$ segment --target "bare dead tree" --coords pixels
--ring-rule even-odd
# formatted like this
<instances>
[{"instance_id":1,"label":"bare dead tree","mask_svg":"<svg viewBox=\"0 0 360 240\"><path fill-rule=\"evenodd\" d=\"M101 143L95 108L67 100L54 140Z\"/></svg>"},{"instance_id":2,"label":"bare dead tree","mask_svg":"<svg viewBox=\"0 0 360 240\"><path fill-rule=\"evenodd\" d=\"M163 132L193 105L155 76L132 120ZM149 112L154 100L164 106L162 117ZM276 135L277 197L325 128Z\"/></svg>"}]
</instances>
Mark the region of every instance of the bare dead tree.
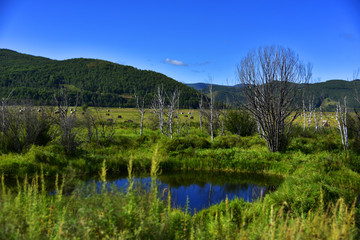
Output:
<instances>
[{"instance_id":1,"label":"bare dead tree","mask_svg":"<svg viewBox=\"0 0 360 240\"><path fill-rule=\"evenodd\" d=\"M271 152L281 151L286 147L291 125L298 115L300 108L295 102L296 96L299 91L298 83L307 83L311 77L312 66L309 63L306 67L292 49L272 46L260 48L256 51L249 52L247 56L243 58L241 62L237 67L238 77L243 86L243 91L247 99L247 105L245 106L254 116L261 127L263 136L267 142L268 147ZM292 111L295 111L294 116L290 117Z\"/></svg>"},{"instance_id":2,"label":"bare dead tree","mask_svg":"<svg viewBox=\"0 0 360 240\"><path fill-rule=\"evenodd\" d=\"M213 86L211 83L209 86L209 96L210 97L206 98L206 102L205 106L206 106L203 111L203 116L206 118L208 126L207 124L207 126L209 134L210 134L211 140L212 142L214 140L214 136L217 129L220 123L219 120L219 113L215 106L215 99L213 91Z\"/></svg>"},{"instance_id":3,"label":"bare dead tree","mask_svg":"<svg viewBox=\"0 0 360 240\"><path fill-rule=\"evenodd\" d=\"M214 101L213 88L212 84L210 84L209 89L210 100L209 107L210 111L209 118L209 123L210 131L211 141L215 140L214 139Z\"/></svg>"},{"instance_id":4,"label":"bare dead tree","mask_svg":"<svg viewBox=\"0 0 360 240\"><path fill-rule=\"evenodd\" d=\"M165 105L165 95L163 87L159 85L157 88L157 92L155 94L152 104L152 108L154 112L157 116L159 121L159 127L162 135L163 133L164 135L164 123Z\"/></svg>"},{"instance_id":5,"label":"bare dead tree","mask_svg":"<svg viewBox=\"0 0 360 240\"><path fill-rule=\"evenodd\" d=\"M61 133L61 137L60 141L66 153L70 154L74 153L76 149L80 144L78 137L79 132L77 128L78 124L78 120L76 114L77 111L78 97L76 97L74 111L70 111L70 99L68 96L66 88L61 88L60 93L59 99L54 95L54 99L57 106L57 111L59 114L58 123Z\"/></svg>"},{"instance_id":6,"label":"bare dead tree","mask_svg":"<svg viewBox=\"0 0 360 240\"><path fill-rule=\"evenodd\" d=\"M340 132L342 143L346 151L348 148L348 137L347 118L347 108L346 95L344 98L344 111L343 113L342 108L340 102L338 102L337 106L336 115L336 119L338 123L338 127Z\"/></svg>"},{"instance_id":7,"label":"bare dead tree","mask_svg":"<svg viewBox=\"0 0 360 240\"><path fill-rule=\"evenodd\" d=\"M84 113L85 125L88 131L87 132L87 141L90 142L94 140L98 145L105 144L107 144L113 141L115 132L114 126L115 122L113 118L104 118L103 114L99 107L98 108L97 104L93 104L96 105L96 106L91 109L87 109Z\"/></svg>"},{"instance_id":8,"label":"bare dead tree","mask_svg":"<svg viewBox=\"0 0 360 240\"><path fill-rule=\"evenodd\" d=\"M173 121L175 109L176 105L177 107L177 102L179 99L180 91L176 88L173 93L169 96L168 95L169 107L168 113L167 126L167 133L169 129L171 140L173 137L173 128L172 123L173 125Z\"/></svg>"},{"instance_id":9,"label":"bare dead tree","mask_svg":"<svg viewBox=\"0 0 360 240\"><path fill-rule=\"evenodd\" d=\"M97 124L97 119L98 121L97 115L99 115L96 107L94 108L95 113L89 109L85 109L83 114L84 124L85 122L85 127L87 130L86 137L86 141L89 143L93 141L93 138L98 145L99 143L99 130Z\"/></svg>"},{"instance_id":10,"label":"bare dead tree","mask_svg":"<svg viewBox=\"0 0 360 240\"><path fill-rule=\"evenodd\" d=\"M147 95L147 91L143 96L140 96L136 94L136 90L134 90L134 97L135 95L137 109L139 110L140 114L140 135L144 134L143 133L143 125L145 110L145 99Z\"/></svg>"}]
</instances>

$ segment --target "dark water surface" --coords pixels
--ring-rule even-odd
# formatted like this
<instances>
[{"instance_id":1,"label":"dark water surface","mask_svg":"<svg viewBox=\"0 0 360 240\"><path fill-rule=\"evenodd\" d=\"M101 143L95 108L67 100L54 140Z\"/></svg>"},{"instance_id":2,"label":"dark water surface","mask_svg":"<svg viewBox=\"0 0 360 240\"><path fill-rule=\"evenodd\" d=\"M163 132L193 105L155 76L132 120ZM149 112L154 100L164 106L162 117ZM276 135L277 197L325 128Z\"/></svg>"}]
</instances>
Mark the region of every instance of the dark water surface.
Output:
<instances>
[{"instance_id":1,"label":"dark water surface","mask_svg":"<svg viewBox=\"0 0 360 240\"><path fill-rule=\"evenodd\" d=\"M229 200L236 198L241 198L246 201L251 202L263 196L269 192L275 190L278 185L282 182L283 179L253 174L219 172L195 171L174 171L164 173L157 177L157 181L160 195L166 200L169 188L170 189L172 206L178 208L184 209L189 198L188 208L192 212L200 210L223 201L228 197ZM126 190L128 186L128 181L127 176L111 176L108 181L108 184L120 189ZM139 176L134 177L135 187L147 190L150 189L151 179L149 176ZM95 181L96 185L100 187L101 183ZM94 183L93 180L87 183Z\"/></svg>"}]
</instances>

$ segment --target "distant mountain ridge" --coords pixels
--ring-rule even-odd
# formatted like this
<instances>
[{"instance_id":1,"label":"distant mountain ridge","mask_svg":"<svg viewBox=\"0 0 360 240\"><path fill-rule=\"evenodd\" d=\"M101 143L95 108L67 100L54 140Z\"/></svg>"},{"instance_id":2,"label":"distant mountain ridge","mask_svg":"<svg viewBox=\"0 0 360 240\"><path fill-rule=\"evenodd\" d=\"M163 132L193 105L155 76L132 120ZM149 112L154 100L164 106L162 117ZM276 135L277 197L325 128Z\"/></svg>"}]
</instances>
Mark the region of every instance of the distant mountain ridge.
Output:
<instances>
[{"instance_id":1,"label":"distant mountain ridge","mask_svg":"<svg viewBox=\"0 0 360 240\"><path fill-rule=\"evenodd\" d=\"M340 101L343 105L343 100L346 95L347 99L347 104L349 108L354 109L352 108L360 109L359 105L355 99L355 91L356 89L360 95L360 80L346 81L344 80L335 79L324 82L315 83L304 85L299 85L299 88L306 88L304 97L306 105L309 105L309 100L313 99L314 103L317 108L321 106L324 111L335 111L337 102ZM243 103L247 100L242 93L242 89L241 84L239 84L232 86L219 85L213 84L213 92L215 96L215 100L217 101L226 103L227 101L233 103ZM187 85L206 94L210 93L209 92L209 86L212 84L206 83L193 83Z\"/></svg>"},{"instance_id":2,"label":"distant mountain ridge","mask_svg":"<svg viewBox=\"0 0 360 240\"><path fill-rule=\"evenodd\" d=\"M8 49L0 49L0 97L5 98L13 89L12 100L32 100L34 104L43 104L50 105L54 103L53 96L62 87L66 87L73 103L78 93L80 98L80 104L114 107L135 107L135 101L133 95L135 88L138 94L148 93L148 106L158 85L162 85L165 91L170 93L176 88L181 90L180 106L186 108L198 108L199 91L208 95L210 83L202 83L183 84L160 73L147 70L140 70L133 67L96 59L79 58L64 60L53 60L48 58L19 53ZM316 107L322 106L324 111L334 111L336 107L336 101L342 101L346 95L349 108L360 108L359 104L355 100L355 88L360 94L360 80L348 81L334 80L306 85L299 85L299 87L306 87L305 95L306 105L312 98ZM213 84L213 89L215 100L220 102L241 103L247 102L241 90L241 84L233 86L228 86Z\"/></svg>"},{"instance_id":3,"label":"distant mountain ridge","mask_svg":"<svg viewBox=\"0 0 360 240\"><path fill-rule=\"evenodd\" d=\"M192 88L185 85L160 73L146 70L140 70L133 67L96 59L78 58L59 61L43 57L29 55L6 49L0 49L0 97L6 97L13 88L12 99L30 99L36 104L53 104L53 94L58 91L60 87L66 87L73 102L77 94L80 94L80 99L82 104L103 106L122 107L135 107L135 101L133 95L135 88L138 94L143 94L148 93L148 101L149 103L158 85L163 85L165 92L172 92L177 88L181 91L180 104L183 107L196 107L198 100L198 92Z\"/></svg>"}]
</instances>

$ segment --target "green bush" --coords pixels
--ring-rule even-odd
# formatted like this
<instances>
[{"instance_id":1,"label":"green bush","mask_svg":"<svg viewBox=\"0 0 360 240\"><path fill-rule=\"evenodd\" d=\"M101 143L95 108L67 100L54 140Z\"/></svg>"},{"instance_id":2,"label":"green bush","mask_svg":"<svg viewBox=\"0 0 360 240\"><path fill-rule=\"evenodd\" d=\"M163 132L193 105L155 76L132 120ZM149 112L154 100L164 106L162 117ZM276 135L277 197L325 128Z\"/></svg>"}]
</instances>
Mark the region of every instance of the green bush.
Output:
<instances>
[{"instance_id":1,"label":"green bush","mask_svg":"<svg viewBox=\"0 0 360 240\"><path fill-rule=\"evenodd\" d=\"M214 139L212 146L212 148L221 148L225 149L235 147L240 143L240 141L239 137L233 136L219 136Z\"/></svg>"},{"instance_id":2,"label":"green bush","mask_svg":"<svg viewBox=\"0 0 360 240\"><path fill-rule=\"evenodd\" d=\"M170 140L165 140L165 143L164 143L166 151L169 152L182 151L186 149L191 148L206 149L211 147L211 143L205 138L201 137L189 136L185 137L176 137L173 139L169 141Z\"/></svg>"},{"instance_id":3,"label":"green bush","mask_svg":"<svg viewBox=\"0 0 360 240\"><path fill-rule=\"evenodd\" d=\"M224 123L227 130L234 134L237 134L241 136L249 136L255 133L256 129L256 123L254 120L247 111L243 110L232 110L228 112Z\"/></svg>"}]
</instances>

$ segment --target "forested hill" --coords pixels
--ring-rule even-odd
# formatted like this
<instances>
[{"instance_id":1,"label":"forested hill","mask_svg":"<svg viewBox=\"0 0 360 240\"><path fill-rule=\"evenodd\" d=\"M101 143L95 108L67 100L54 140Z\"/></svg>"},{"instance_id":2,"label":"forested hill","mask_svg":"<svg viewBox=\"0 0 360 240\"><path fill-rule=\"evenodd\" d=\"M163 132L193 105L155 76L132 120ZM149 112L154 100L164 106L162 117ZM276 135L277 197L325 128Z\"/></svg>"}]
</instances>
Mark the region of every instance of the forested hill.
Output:
<instances>
[{"instance_id":1,"label":"forested hill","mask_svg":"<svg viewBox=\"0 0 360 240\"><path fill-rule=\"evenodd\" d=\"M0 98L6 97L13 88L14 90L11 98L19 100L30 99L36 104L53 104L53 94L58 91L60 87L66 87L73 101L78 93L81 104L102 106L123 107L134 107L135 103L133 95L135 87L138 94L148 93L148 102L149 102L158 85L163 85L165 91L168 92L174 91L176 87L181 91L180 104L183 107L196 107L198 102L197 91L160 73L144 70L140 70L130 66L126 66L102 60L78 58L61 61L19 53L11 50L4 49L0 49Z\"/></svg>"},{"instance_id":2,"label":"forested hill","mask_svg":"<svg viewBox=\"0 0 360 240\"><path fill-rule=\"evenodd\" d=\"M343 104L344 97L347 96L347 106L351 109L360 109L359 103L355 100L356 96L356 90L360 96L360 80L347 81L343 80L328 80L328 81L304 85L299 85L299 89L304 87L304 97L306 105L308 105L311 99L316 108L319 108L321 106L324 111L335 111L337 102L339 101ZM215 100L219 102L225 102L229 101L232 103L244 103L246 100L242 92L241 85L229 86L217 85L213 84L213 92L215 96ZM188 86L192 87L206 94L210 93L209 92L209 88L210 84L204 83L197 83L193 84L188 84ZM300 94L297 101L301 104L302 100L302 95Z\"/></svg>"}]
</instances>

